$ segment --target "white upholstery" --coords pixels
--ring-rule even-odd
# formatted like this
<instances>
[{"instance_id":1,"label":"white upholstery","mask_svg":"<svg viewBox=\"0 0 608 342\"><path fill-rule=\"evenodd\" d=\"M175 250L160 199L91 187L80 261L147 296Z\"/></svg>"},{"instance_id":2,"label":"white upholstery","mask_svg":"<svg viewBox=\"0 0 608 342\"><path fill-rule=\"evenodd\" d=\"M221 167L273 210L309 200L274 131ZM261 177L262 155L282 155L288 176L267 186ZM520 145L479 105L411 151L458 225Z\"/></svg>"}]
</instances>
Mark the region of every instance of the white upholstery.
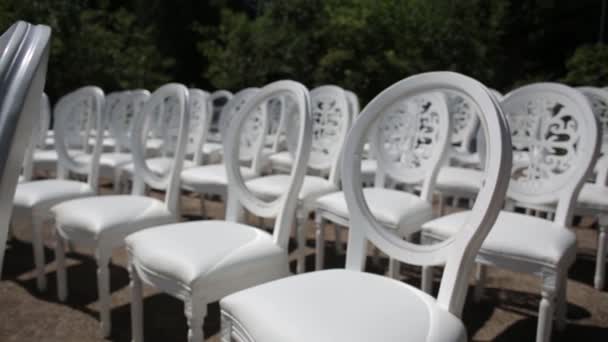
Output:
<instances>
[{"instance_id":1,"label":"white upholstery","mask_svg":"<svg viewBox=\"0 0 608 342\"><path fill-rule=\"evenodd\" d=\"M283 277L289 274L287 253L273 242L271 235L261 230L242 224L223 221L198 221L155 227L129 236L126 241L133 265L138 268L138 272L144 279L148 275L155 278L168 279L178 282L178 287L192 291L201 291L209 301L216 300L230 293L264 282Z\"/></svg>"},{"instance_id":2,"label":"white upholstery","mask_svg":"<svg viewBox=\"0 0 608 342\"><path fill-rule=\"evenodd\" d=\"M214 164L210 165L200 166L186 169L181 173L181 181L183 186L189 188L196 189L206 185L227 185L228 181L226 173L226 166L223 164ZM241 173L244 179L249 179L255 176L254 172L251 168L245 167L241 167Z\"/></svg>"},{"instance_id":3,"label":"white upholstery","mask_svg":"<svg viewBox=\"0 0 608 342\"><path fill-rule=\"evenodd\" d=\"M406 192L397 190L380 188L364 188L363 194L371 212L377 220L388 227L403 229L407 229L403 232L409 233L419 230L421 224L432 218L432 208L430 204L417 196ZM317 207L321 210L327 211L348 220L349 213L343 191L323 196L317 200Z\"/></svg>"},{"instance_id":4,"label":"white upholstery","mask_svg":"<svg viewBox=\"0 0 608 342\"><path fill-rule=\"evenodd\" d=\"M549 220L512 212L501 211L495 223L481 248L480 253L493 256L525 261L555 267L564 262L573 262L576 251L576 236L572 231ZM463 211L433 220L423 225L425 233L443 240L457 233L469 214L469 211Z\"/></svg>"},{"instance_id":5,"label":"white upholstery","mask_svg":"<svg viewBox=\"0 0 608 342\"><path fill-rule=\"evenodd\" d=\"M378 165L376 160L370 159L366 159L361 161L361 172L363 177L370 175L374 176L377 171Z\"/></svg>"},{"instance_id":6,"label":"white upholstery","mask_svg":"<svg viewBox=\"0 0 608 342\"><path fill-rule=\"evenodd\" d=\"M171 168L173 164L173 158L163 157L157 157L153 158L146 159L146 163L152 172L158 174L166 174ZM124 164L120 167L122 171L132 175L134 171L134 164L131 162L127 164ZM183 160L183 168L186 169L194 166L193 162L189 160Z\"/></svg>"},{"instance_id":7,"label":"white upholstery","mask_svg":"<svg viewBox=\"0 0 608 342\"><path fill-rule=\"evenodd\" d=\"M604 210L608 210L608 187L600 185L588 183L585 183L582 188L577 201L577 205L583 207Z\"/></svg>"},{"instance_id":8,"label":"white upholstery","mask_svg":"<svg viewBox=\"0 0 608 342\"><path fill-rule=\"evenodd\" d=\"M442 167L439 172L436 183L436 186L439 191L454 191L471 193L476 194L481 187L484 175L483 171L458 167Z\"/></svg>"},{"instance_id":9,"label":"white upholstery","mask_svg":"<svg viewBox=\"0 0 608 342\"><path fill-rule=\"evenodd\" d=\"M42 180L22 183L17 186L13 202L16 210L27 208L32 209L39 207L48 209L55 204L70 199L94 195L95 191L86 183L76 181L56 179L49 179L47 180Z\"/></svg>"},{"instance_id":10,"label":"white upholstery","mask_svg":"<svg viewBox=\"0 0 608 342\"><path fill-rule=\"evenodd\" d=\"M276 175L271 175L250 180L246 182L246 186L255 194L268 200L272 200L285 193L285 191L288 187L290 182L289 175L278 174ZM333 183L323 178L314 176L305 176L298 198L299 200L304 202L304 206L311 206L318 197L328 193L333 192L338 190Z\"/></svg>"},{"instance_id":11,"label":"white upholstery","mask_svg":"<svg viewBox=\"0 0 608 342\"><path fill-rule=\"evenodd\" d=\"M288 171L291 167L293 163L293 158L290 153L289 151L283 151L271 155L270 154L269 159L273 168L282 170L287 169Z\"/></svg>"},{"instance_id":12,"label":"white upholstery","mask_svg":"<svg viewBox=\"0 0 608 342\"><path fill-rule=\"evenodd\" d=\"M349 270L327 270L299 275L252 288L229 296L221 300L222 313L233 318L236 331L247 337L245 341L282 342L331 342L340 341L359 342L380 341L384 342L421 341L466 341L466 330L458 318L438 306L434 298L405 283L385 277L367 273Z\"/></svg>"},{"instance_id":13,"label":"white upholstery","mask_svg":"<svg viewBox=\"0 0 608 342\"><path fill-rule=\"evenodd\" d=\"M129 153L112 152L114 153L105 153L101 154L100 159L100 166L104 166L114 168L118 167L125 164L130 163L132 159L132 155Z\"/></svg>"},{"instance_id":14,"label":"white upholstery","mask_svg":"<svg viewBox=\"0 0 608 342\"><path fill-rule=\"evenodd\" d=\"M148 197L129 195L110 195L67 201L55 206L51 209L55 216L56 221L61 224L57 228L66 239L85 240L102 240L114 246L122 244L122 239L131 233L147 227L173 222L177 219L167 210L166 205L160 200Z\"/></svg>"},{"instance_id":15,"label":"white upholstery","mask_svg":"<svg viewBox=\"0 0 608 342\"><path fill-rule=\"evenodd\" d=\"M207 142L203 144L203 153L206 155L210 155L221 154L223 150L223 147L221 143Z\"/></svg>"}]
</instances>

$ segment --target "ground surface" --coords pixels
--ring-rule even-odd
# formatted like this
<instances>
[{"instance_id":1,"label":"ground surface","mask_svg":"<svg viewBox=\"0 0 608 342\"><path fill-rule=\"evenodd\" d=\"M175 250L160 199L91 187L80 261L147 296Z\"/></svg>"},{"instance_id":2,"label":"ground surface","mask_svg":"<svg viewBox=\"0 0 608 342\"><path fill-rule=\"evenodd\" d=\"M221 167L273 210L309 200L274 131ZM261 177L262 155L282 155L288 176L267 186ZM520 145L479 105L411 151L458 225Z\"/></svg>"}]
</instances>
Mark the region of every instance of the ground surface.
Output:
<instances>
[{"instance_id":1,"label":"ground surface","mask_svg":"<svg viewBox=\"0 0 608 342\"><path fill-rule=\"evenodd\" d=\"M96 291L96 267L90 251L79 248L68 254L68 285L70 293L68 303L59 303L56 298L55 275L52 248L53 244L49 225L46 230L46 246L48 289L47 293L39 293L35 286L31 245L31 234L27 227L15 227L15 237L9 243L5 258L4 273L0 282L0 341L97 341L102 340L98 335ZM534 341L539 300L539 280L535 277L490 268L488 275L488 287L481 303L473 303L469 294L464 310L464 321L471 337L477 341ZM608 292L599 292L592 287L597 230L593 228L588 218L576 227L579 246L577 261L570 271L568 282L568 325L564 332L554 334L553 341L608 341ZM181 301L146 287L144 303L145 331L145 341L185 341L187 330ZM113 254L111 269L112 313L113 333L109 341L130 341L129 277L125 268L127 255L121 250ZM216 302L210 306L208 318L205 323L205 335L212 341L219 341L219 307ZM183 196L184 219L198 219L198 199L192 196ZM331 241L327 246L327 267L344 267L344 256L336 254ZM419 285L419 270L415 267L403 267L402 274L405 282ZM213 217L220 218L224 206L210 202L209 210ZM314 269L314 257L311 253L307 258L308 270ZM370 271L383 273L384 268L372 267ZM308 246L315 245L311 229ZM329 229L327 239L333 241L333 229Z\"/></svg>"}]
</instances>

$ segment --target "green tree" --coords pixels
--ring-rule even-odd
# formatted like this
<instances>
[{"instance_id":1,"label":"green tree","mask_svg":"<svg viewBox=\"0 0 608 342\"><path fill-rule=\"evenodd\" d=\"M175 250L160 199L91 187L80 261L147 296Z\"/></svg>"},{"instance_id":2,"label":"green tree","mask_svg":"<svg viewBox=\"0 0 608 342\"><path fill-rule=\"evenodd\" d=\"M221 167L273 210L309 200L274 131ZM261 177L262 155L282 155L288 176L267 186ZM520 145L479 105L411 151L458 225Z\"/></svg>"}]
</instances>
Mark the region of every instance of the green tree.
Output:
<instances>
[{"instance_id":1,"label":"green tree","mask_svg":"<svg viewBox=\"0 0 608 342\"><path fill-rule=\"evenodd\" d=\"M608 45L604 44L596 44L594 45L585 45L578 48L575 52L572 57L568 59L566 63L567 73L563 80L565 82L573 85L606 87L608 84Z\"/></svg>"}]
</instances>

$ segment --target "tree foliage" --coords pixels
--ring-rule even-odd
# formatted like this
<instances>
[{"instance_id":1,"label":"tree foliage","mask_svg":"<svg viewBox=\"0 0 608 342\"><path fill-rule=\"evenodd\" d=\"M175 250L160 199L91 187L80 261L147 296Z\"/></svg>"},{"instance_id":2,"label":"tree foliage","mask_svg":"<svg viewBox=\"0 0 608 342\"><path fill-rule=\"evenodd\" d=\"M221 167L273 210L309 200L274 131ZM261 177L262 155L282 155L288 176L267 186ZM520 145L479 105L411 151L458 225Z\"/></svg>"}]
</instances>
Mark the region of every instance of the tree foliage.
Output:
<instances>
[{"instance_id":1,"label":"tree foliage","mask_svg":"<svg viewBox=\"0 0 608 342\"><path fill-rule=\"evenodd\" d=\"M606 79L608 65L604 45L593 45L597 40L600 1L594 0L326 0L123 0L0 0L0 29L4 30L17 19L51 25L53 32L47 91L54 98L82 85L95 83L107 91L130 88L146 88L152 90L164 82L173 81L205 89L226 88L234 91L247 86L260 86L275 80L287 78L298 80L310 87L331 83L355 91L365 102L391 83L413 74L431 70L452 70L470 75L492 87L506 91L518 85L534 81L563 81L574 84L608 85Z\"/></svg>"}]
</instances>

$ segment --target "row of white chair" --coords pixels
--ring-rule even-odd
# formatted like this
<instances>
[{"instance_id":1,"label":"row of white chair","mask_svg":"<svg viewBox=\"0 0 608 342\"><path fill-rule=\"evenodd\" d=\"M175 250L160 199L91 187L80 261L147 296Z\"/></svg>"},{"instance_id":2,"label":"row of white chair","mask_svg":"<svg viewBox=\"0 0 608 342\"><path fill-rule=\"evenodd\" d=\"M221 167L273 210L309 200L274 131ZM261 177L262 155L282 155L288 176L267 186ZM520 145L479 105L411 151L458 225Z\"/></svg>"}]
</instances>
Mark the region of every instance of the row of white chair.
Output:
<instances>
[{"instance_id":1,"label":"row of white chair","mask_svg":"<svg viewBox=\"0 0 608 342\"><path fill-rule=\"evenodd\" d=\"M398 340L402 338L456 340L467 338L460 320L468 277L474 261L537 274L544 278L537 341L549 340L556 300L558 323L564 322L565 272L576 256L575 238L568 228L575 200L600 150L598 128L587 100L576 90L557 84L536 84L515 90L500 100L480 83L462 75L441 72L416 75L387 88L366 107L345 139L355 112L346 92L334 86L311 91L293 81L279 81L241 97L237 94L225 107L224 164L217 168L225 180L222 186L226 195L226 221L212 220L178 223L180 186L186 171L211 165L184 168L184 157L200 153L204 139L198 134L209 121L203 112L207 110L205 95L176 84L165 85L153 93L133 115L129 138L133 166L131 195L96 196L99 166L103 153L104 101L110 101L98 87L85 87L60 101L55 112L55 140L62 179L70 172L89 176L87 183L64 179L23 182L16 191L14 216L31 217L34 229L41 230L41 221L51 212L55 222L58 293L63 301L67 295L64 249L65 241L94 247L97 263L102 333L110 334L108 265L112 250L126 244L130 257L133 335L135 341L142 341L141 281L184 300L191 341L200 341L207 303L221 299L224 340L262 341ZM455 118L454 101L470 106L480 123L481 187L472 210L432 220L432 196L448 154ZM304 246L302 222L312 210L317 212L318 239L323 242L323 220L331 221L350 228L346 270L314 272L243 290L288 275L287 243L294 218L300 247ZM368 240L396 261L424 266L423 288L430 292L431 278L430 266L445 266L437 300L395 280L362 273ZM280 111L286 123L273 133L284 131L292 165L288 175L262 175L263 154L269 124L268 103L278 98L295 109ZM375 187L362 189L361 156L367 139L377 164ZM273 236L244 223L244 208L259 217L275 219ZM505 197L509 208L517 207L553 212L554 222L501 210ZM39 288L45 288L40 233L34 240ZM316 165L326 165L330 180L305 174ZM164 202L144 195L146 186L166 192ZM159 156L150 157L148 140L160 138ZM388 178L416 194L385 187ZM154 135L151 125L162 121L161 137ZM422 227L422 246L410 242ZM252 157L244 168L242 152L249 150ZM153 160L161 160L165 167L153 169ZM340 180L337 167L341 155L343 167ZM301 250L297 270L304 271ZM511 148L516 156L511 170ZM40 141L36 134L31 146ZM369 325L353 324L365 320ZM255 177L247 178L248 169ZM337 191L341 182L344 193Z\"/></svg>"}]
</instances>

